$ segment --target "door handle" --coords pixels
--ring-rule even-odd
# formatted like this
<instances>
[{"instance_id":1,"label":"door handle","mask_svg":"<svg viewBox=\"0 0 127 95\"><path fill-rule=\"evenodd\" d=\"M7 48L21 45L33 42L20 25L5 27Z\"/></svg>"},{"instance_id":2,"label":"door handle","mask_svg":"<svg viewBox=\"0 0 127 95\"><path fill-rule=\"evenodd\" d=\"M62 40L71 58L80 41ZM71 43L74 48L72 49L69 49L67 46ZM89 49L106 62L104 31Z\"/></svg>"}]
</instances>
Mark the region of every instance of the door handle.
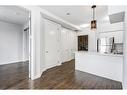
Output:
<instances>
[{"instance_id":1,"label":"door handle","mask_svg":"<svg viewBox=\"0 0 127 95\"><path fill-rule=\"evenodd\" d=\"M48 53L48 51L45 52Z\"/></svg>"}]
</instances>

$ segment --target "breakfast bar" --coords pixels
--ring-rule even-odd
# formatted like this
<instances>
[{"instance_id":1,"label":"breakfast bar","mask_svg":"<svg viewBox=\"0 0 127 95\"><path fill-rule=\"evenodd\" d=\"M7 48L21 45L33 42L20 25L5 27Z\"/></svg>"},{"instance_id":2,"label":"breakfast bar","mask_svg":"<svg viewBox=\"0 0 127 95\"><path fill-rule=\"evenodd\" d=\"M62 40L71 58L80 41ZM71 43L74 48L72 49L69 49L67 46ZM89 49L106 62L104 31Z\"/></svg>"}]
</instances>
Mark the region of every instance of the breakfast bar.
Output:
<instances>
[{"instance_id":1,"label":"breakfast bar","mask_svg":"<svg viewBox=\"0 0 127 95\"><path fill-rule=\"evenodd\" d=\"M114 80L119 81L121 82L122 80L123 60L123 55L117 54L103 54L95 52L88 52L82 51L78 51L76 52L75 53L75 69L81 71L93 74L99 76Z\"/></svg>"}]
</instances>

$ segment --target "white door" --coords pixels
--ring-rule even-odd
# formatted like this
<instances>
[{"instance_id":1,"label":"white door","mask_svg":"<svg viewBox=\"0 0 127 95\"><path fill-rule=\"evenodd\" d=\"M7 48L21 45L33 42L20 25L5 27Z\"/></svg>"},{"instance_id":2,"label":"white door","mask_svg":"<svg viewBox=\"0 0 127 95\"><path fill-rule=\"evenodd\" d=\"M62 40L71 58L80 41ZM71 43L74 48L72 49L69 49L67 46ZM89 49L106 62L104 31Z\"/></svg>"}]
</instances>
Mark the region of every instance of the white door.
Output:
<instances>
[{"instance_id":1,"label":"white door","mask_svg":"<svg viewBox=\"0 0 127 95\"><path fill-rule=\"evenodd\" d=\"M48 20L45 20L45 67L46 69L56 66L60 64L60 58L59 53L60 55L59 51L60 53L59 42L60 44L59 40L60 42L59 31L60 25Z\"/></svg>"},{"instance_id":2,"label":"white door","mask_svg":"<svg viewBox=\"0 0 127 95\"><path fill-rule=\"evenodd\" d=\"M61 43L62 49L61 47L62 55L62 62L70 61L70 60L74 59L74 51L77 49L75 49L77 45L76 42L75 38L76 40L76 33L74 31L64 28L62 28L61 35Z\"/></svg>"},{"instance_id":3,"label":"white door","mask_svg":"<svg viewBox=\"0 0 127 95\"><path fill-rule=\"evenodd\" d=\"M24 61L29 61L29 30L28 29L25 31L23 31L23 50L24 48L23 53L23 55L24 59L23 57Z\"/></svg>"},{"instance_id":4,"label":"white door","mask_svg":"<svg viewBox=\"0 0 127 95\"><path fill-rule=\"evenodd\" d=\"M76 33L77 32L72 31L71 34L72 32L72 36L71 45L72 43L71 52L71 56L73 60L75 57L75 53L77 45L76 38L77 40Z\"/></svg>"},{"instance_id":5,"label":"white door","mask_svg":"<svg viewBox=\"0 0 127 95\"><path fill-rule=\"evenodd\" d=\"M74 44L73 46L74 38L74 31L70 30L72 31L70 31L71 33L70 45L71 45L70 48L71 60L74 59Z\"/></svg>"},{"instance_id":6,"label":"white door","mask_svg":"<svg viewBox=\"0 0 127 95\"><path fill-rule=\"evenodd\" d=\"M64 28L62 28L61 35L61 48L62 54L61 52L62 56L62 61L63 63L67 61L68 61L68 41L69 43L68 36L68 30Z\"/></svg>"},{"instance_id":7,"label":"white door","mask_svg":"<svg viewBox=\"0 0 127 95\"><path fill-rule=\"evenodd\" d=\"M67 37L68 41L68 44L67 42L68 46L68 60L66 61L70 61L71 59L71 51L72 43L71 45L72 39L71 30L68 29L68 36L67 34L68 38Z\"/></svg>"}]
</instances>

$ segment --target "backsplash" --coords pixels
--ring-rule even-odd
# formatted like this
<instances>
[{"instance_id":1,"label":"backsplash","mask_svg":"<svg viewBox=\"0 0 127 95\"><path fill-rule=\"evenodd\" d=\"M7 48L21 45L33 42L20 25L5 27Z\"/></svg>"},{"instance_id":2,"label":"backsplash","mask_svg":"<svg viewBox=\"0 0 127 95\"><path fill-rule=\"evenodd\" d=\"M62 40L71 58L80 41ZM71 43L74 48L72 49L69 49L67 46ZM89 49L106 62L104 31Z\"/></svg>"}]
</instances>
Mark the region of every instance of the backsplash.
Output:
<instances>
[{"instance_id":1,"label":"backsplash","mask_svg":"<svg viewBox=\"0 0 127 95\"><path fill-rule=\"evenodd\" d=\"M116 54L123 54L123 43L114 43L115 47L114 52Z\"/></svg>"}]
</instances>

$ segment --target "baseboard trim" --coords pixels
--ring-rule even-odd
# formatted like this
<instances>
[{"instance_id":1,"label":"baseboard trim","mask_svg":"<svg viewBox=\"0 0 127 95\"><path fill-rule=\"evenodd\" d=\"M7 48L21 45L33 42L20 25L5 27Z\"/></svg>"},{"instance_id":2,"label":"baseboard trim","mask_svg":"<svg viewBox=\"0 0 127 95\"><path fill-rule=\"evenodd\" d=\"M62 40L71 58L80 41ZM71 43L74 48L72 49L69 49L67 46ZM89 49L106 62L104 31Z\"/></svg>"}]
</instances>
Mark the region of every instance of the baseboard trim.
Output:
<instances>
[{"instance_id":1,"label":"baseboard trim","mask_svg":"<svg viewBox=\"0 0 127 95\"><path fill-rule=\"evenodd\" d=\"M43 68L41 71L41 76L43 73L44 72L49 69L51 69L49 68ZM57 65L52 67L51 68L58 66L62 65L62 63L61 63Z\"/></svg>"},{"instance_id":2,"label":"baseboard trim","mask_svg":"<svg viewBox=\"0 0 127 95\"><path fill-rule=\"evenodd\" d=\"M33 77L31 77L31 80L33 80L37 79L41 77L41 74L39 74Z\"/></svg>"},{"instance_id":3,"label":"baseboard trim","mask_svg":"<svg viewBox=\"0 0 127 95\"><path fill-rule=\"evenodd\" d=\"M73 60L74 60L76 59L71 59L71 60L60 63L63 64L69 62Z\"/></svg>"},{"instance_id":4,"label":"baseboard trim","mask_svg":"<svg viewBox=\"0 0 127 95\"><path fill-rule=\"evenodd\" d=\"M19 60L21 61L16 61L3 63L0 63L0 65L4 65L13 64L21 62L28 62L30 60L24 60L26 61L22 60Z\"/></svg>"}]
</instances>

